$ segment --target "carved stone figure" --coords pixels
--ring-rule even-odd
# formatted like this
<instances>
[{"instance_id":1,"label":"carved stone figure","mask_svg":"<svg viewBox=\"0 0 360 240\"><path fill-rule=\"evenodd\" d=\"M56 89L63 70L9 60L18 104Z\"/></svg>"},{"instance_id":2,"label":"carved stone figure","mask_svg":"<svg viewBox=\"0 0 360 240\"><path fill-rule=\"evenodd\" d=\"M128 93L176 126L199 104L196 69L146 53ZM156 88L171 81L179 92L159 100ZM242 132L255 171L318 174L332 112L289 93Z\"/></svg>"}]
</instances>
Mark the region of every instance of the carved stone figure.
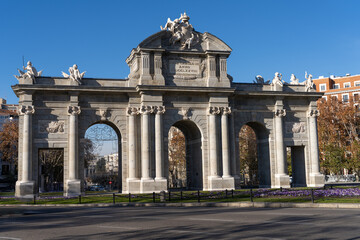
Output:
<instances>
[{"instance_id":1,"label":"carved stone figure","mask_svg":"<svg viewBox=\"0 0 360 240\"><path fill-rule=\"evenodd\" d=\"M70 75L63 72L62 71L62 75L66 78L69 78L74 81L78 83L80 85L82 84L81 80L85 74L86 72L86 71L82 73L80 73L80 72L77 65L75 63L72 68L71 66L69 69L69 71Z\"/></svg>"},{"instance_id":2,"label":"carved stone figure","mask_svg":"<svg viewBox=\"0 0 360 240\"><path fill-rule=\"evenodd\" d=\"M190 109L191 108L181 108L181 111L180 109L179 114L181 114L183 116L183 120L189 120L189 114L188 116Z\"/></svg>"},{"instance_id":3,"label":"carved stone figure","mask_svg":"<svg viewBox=\"0 0 360 240\"><path fill-rule=\"evenodd\" d=\"M299 82L299 78L298 80L294 74L291 74L290 83L290 85L297 85L301 84Z\"/></svg>"},{"instance_id":4,"label":"carved stone figure","mask_svg":"<svg viewBox=\"0 0 360 240\"><path fill-rule=\"evenodd\" d=\"M314 89L314 84L312 78L313 76L312 75L307 73L306 71L305 74L305 79L306 79L304 83L303 83L305 86L305 91L307 92L311 90L312 89Z\"/></svg>"},{"instance_id":5,"label":"carved stone figure","mask_svg":"<svg viewBox=\"0 0 360 240\"><path fill-rule=\"evenodd\" d=\"M270 80L266 81L264 79L261 75L258 75L254 78L256 79L252 82L259 84L269 84L270 82Z\"/></svg>"},{"instance_id":6,"label":"carved stone figure","mask_svg":"<svg viewBox=\"0 0 360 240\"><path fill-rule=\"evenodd\" d=\"M283 85L284 81L282 79L282 74L278 72L276 72L271 84L272 86L277 85L281 86L281 88L284 84Z\"/></svg>"},{"instance_id":7,"label":"carved stone figure","mask_svg":"<svg viewBox=\"0 0 360 240\"><path fill-rule=\"evenodd\" d=\"M37 71L35 67L34 68L32 64L29 60L26 67L23 66L23 70L26 70L26 72L24 72L19 69L18 70L20 76L13 75L19 80L22 78L31 78L34 84L35 82L35 77L40 77L42 73L43 70L42 70L38 72Z\"/></svg>"},{"instance_id":8,"label":"carved stone figure","mask_svg":"<svg viewBox=\"0 0 360 240\"><path fill-rule=\"evenodd\" d=\"M107 116L108 110L106 109L101 109L100 108L99 113L101 117L102 122L103 121L107 120Z\"/></svg>"},{"instance_id":9,"label":"carved stone figure","mask_svg":"<svg viewBox=\"0 0 360 240\"><path fill-rule=\"evenodd\" d=\"M170 18L168 18L167 22L164 27L160 26L161 30L171 32L172 36L170 39L170 44L175 45L178 41L180 44L182 49L191 49L192 46L196 45L199 41L199 37L198 33L195 32L193 27L189 22L190 17L185 13L181 14L180 18L173 21L172 22Z\"/></svg>"}]
</instances>

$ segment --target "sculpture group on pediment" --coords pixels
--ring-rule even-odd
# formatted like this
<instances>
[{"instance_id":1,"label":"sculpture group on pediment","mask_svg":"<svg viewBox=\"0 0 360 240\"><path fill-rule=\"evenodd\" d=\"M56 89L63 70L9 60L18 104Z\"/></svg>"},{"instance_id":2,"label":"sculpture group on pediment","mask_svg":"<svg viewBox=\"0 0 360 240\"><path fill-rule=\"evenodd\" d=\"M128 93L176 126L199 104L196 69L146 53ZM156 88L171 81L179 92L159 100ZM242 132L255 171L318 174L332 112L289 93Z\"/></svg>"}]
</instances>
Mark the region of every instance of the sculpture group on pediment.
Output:
<instances>
[{"instance_id":1,"label":"sculpture group on pediment","mask_svg":"<svg viewBox=\"0 0 360 240\"><path fill-rule=\"evenodd\" d=\"M80 85L83 83L81 81L86 72L80 73L80 72L77 65L75 63L73 66L69 68L69 73L71 74L67 74L63 72L62 71L62 75L66 78L68 78L77 83Z\"/></svg>"},{"instance_id":2,"label":"sculpture group on pediment","mask_svg":"<svg viewBox=\"0 0 360 240\"><path fill-rule=\"evenodd\" d=\"M199 42L199 34L195 32L193 27L189 22L190 17L185 13L181 14L180 18L174 19L176 20L171 21L169 17L164 27L160 26L161 30L165 31L169 31L172 35L170 39L170 44L175 45L178 41L180 44L182 49L190 49Z\"/></svg>"},{"instance_id":3,"label":"sculpture group on pediment","mask_svg":"<svg viewBox=\"0 0 360 240\"><path fill-rule=\"evenodd\" d=\"M38 72L34 66L32 65L31 61L28 61L26 67L23 66L23 70L27 70L25 71L27 72L23 72L22 70L18 69L20 76L13 75L19 80L23 78L28 78L32 79L33 83L35 83L35 77L40 77L42 73L42 70Z\"/></svg>"}]
</instances>

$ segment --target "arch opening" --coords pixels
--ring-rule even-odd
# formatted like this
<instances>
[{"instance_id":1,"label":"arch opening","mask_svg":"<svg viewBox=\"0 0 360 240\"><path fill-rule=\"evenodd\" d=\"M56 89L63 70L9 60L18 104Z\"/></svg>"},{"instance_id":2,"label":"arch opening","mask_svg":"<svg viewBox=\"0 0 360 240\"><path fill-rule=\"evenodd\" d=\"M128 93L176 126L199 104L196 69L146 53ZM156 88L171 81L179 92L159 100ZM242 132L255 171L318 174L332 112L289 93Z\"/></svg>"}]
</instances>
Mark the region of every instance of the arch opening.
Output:
<instances>
[{"instance_id":1,"label":"arch opening","mask_svg":"<svg viewBox=\"0 0 360 240\"><path fill-rule=\"evenodd\" d=\"M168 157L169 155L168 186L169 189L180 189L197 190L203 188L202 157L202 148L201 133L196 124L188 120L183 120L173 124L169 131L169 135Z\"/></svg>"},{"instance_id":2,"label":"arch opening","mask_svg":"<svg viewBox=\"0 0 360 240\"><path fill-rule=\"evenodd\" d=\"M257 122L248 122L240 129L239 134L239 146L240 168L240 175L242 179L242 185L248 186L271 187L270 157L269 144L269 134L266 128L261 124Z\"/></svg>"},{"instance_id":3,"label":"arch opening","mask_svg":"<svg viewBox=\"0 0 360 240\"><path fill-rule=\"evenodd\" d=\"M80 142L80 153L79 151L80 162L84 168L84 180L85 190L94 191L113 190L117 190L121 191L122 185L121 162L121 136L116 126L110 122L97 122L89 126Z\"/></svg>"}]
</instances>

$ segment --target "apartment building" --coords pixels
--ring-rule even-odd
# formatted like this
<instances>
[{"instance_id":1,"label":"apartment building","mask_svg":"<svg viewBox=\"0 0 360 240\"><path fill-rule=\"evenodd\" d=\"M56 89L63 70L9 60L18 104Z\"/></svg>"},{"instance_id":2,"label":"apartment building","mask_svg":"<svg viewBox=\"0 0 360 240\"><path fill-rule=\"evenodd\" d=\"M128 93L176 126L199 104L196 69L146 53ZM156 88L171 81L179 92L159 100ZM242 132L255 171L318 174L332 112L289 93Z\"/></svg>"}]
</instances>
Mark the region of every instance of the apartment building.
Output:
<instances>
[{"instance_id":1,"label":"apartment building","mask_svg":"<svg viewBox=\"0 0 360 240\"><path fill-rule=\"evenodd\" d=\"M313 79L315 85L318 92L324 92L324 96L323 96L326 100L330 97L335 97L340 100L344 102L348 102L351 97L357 102L359 101L360 91L360 75L355 75L351 76L350 74L346 74L346 76L336 77L332 75L329 77L325 77L321 76L317 79Z\"/></svg>"}]
</instances>

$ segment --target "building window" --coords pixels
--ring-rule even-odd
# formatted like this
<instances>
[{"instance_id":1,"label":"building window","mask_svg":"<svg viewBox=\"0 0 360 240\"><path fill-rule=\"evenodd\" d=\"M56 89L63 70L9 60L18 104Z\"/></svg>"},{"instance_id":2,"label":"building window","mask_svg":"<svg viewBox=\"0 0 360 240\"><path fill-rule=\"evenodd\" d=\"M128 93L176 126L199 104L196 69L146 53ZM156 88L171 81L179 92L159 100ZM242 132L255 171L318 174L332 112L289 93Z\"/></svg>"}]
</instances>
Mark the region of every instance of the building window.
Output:
<instances>
[{"instance_id":1,"label":"building window","mask_svg":"<svg viewBox=\"0 0 360 240\"><path fill-rule=\"evenodd\" d=\"M349 94L342 94L342 101L346 103L347 102L349 101Z\"/></svg>"},{"instance_id":2,"label":"building window","mask_svg":"<svg viewBox=\"0 0 360 240\"><path fill-rule=\"evenodd\" d=\"M333 89L339 89L340 88L340 84L334 84L333 87Z\"/></svg>"},{"instance_id":3,"label":"building window","mask_svg":"<svg viewBox=\"0 0 360 240\"><path fill-rule=\"evenodd\" d=\"M323 99L327 101L327 96L322 96Z\"/></svg>"},{"instance_id":4,"label":"building window","mask_svg":"<svg viewBox=\"0 0 360 240\"><path fill-rule=\"evenodd\" d=\"M353 96L355 102L359 101L359 93L354 93Z\"/></svg>"},{"instance_id":5,"label":"building window","mask_svg":"<svg viewBox=\"0 0 360 240\"><path fill-rule=\"evenodd\" d=\"M320 84L319 87L320 87L320 91L326 91L326 84Z\"/></svg>"},{"instance_id":6,"label":"building window","mask_svg":"<svg viewBox=\"0 0 360 240\"><path fill-rule=\"evenodd\" d=\"M360 81L355 81L354 84L354 86L359 87L360 85Z\"/></svg>"},{"instance_id":7,"label":"building window","mask_svg":"<svg viewBox=\"0 0 360 240\"><path fill-rule=\"evenodd\" d=\"M344 82L344 88L347 88L351 87L351 83L350 82L346 82L345 84Z\"/></svg>"}]
</instances>

